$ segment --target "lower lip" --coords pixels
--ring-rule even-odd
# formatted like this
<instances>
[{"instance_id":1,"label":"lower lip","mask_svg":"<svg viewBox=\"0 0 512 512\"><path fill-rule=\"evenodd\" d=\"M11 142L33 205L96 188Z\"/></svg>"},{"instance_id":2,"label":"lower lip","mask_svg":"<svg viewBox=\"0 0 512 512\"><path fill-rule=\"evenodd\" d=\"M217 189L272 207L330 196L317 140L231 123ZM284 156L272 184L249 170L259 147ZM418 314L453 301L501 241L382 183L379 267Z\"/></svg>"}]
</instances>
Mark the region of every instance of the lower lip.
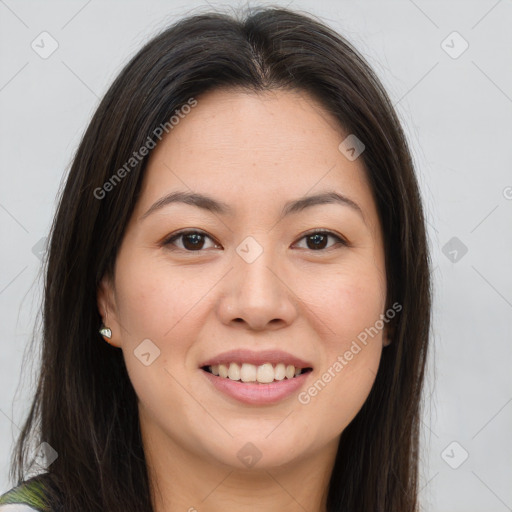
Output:
<instances>
[{"instance_id":1,"label":"lower lip","mask_svg":"<svg viewBox=\"0 0 512 512\"><path fill-rule=\"evenodd\" d=\"M299 390L312 371L309 371L291 379L286 378L281 381L275 381L269 384L247 383L217 376L201 369L200 370L205 376L218 390L231 397L245 404L258 405L262 405L275 403L288 397Z\"/></svg>"}]
</instances>

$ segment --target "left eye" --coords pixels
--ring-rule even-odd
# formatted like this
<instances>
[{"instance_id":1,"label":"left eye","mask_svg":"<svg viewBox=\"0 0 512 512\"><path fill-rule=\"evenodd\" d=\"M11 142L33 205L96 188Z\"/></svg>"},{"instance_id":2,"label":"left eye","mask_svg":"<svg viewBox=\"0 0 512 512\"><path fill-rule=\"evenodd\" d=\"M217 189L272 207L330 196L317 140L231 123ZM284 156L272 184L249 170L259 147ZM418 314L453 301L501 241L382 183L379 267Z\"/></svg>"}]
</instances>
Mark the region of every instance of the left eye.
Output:
<instances>
[{"instance_id":1,"label":"left eye","mask_svg":"<svg viewBox=\"0 0 512 512\"><path fill-rule=\"evenodd\" d=\"M219 246L211 237L202 231L193 230L175 234L165 241L163 245L175 245L179 249L189 252L199 251L205 248L205 240L208 239L213 242L213 246ZM347 245L347 242L339 236L329 231L315 231L305 235L299 240L306 240L306 248L315 251L322 250L337 244ZM336 243L332 244L328 246L328 238L334 239ZM181 240L181 246L174 242Z\"/></svg>"},{"instance_id":2,"label":"left eye","mask_svg":"<svg viewBox=\"0 0 512 512\"><path fill-rule=\"evenodd\" d=\"M307 249L310 249L316 251L321 250L326 248L329 237L336 240L337 244L347 245L347 242L337 235L331 232L327 231L317 231L306 234L299 240L306 240ZM336 244L333 244L328 247L331 247Z\"/></svg>"}]
</instances>

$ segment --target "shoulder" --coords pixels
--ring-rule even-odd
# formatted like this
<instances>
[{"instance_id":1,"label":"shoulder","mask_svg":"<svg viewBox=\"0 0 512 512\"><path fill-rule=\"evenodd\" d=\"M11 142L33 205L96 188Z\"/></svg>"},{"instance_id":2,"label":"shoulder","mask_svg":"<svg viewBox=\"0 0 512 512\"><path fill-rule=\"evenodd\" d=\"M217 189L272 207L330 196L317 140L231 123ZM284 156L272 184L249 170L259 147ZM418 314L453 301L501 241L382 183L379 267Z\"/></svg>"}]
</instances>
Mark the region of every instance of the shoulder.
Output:
<instances>
[{"instance_id":1,"label":"shoulder","mask_svg":"<svg viewBox=\"0 0 512 512\"><path fill-rule=\"evenodd\" d=\"M17 486L0 495L0 512L52 512L46 502L46 487L44 475L39 475L21 483Z\"/></svg>"}]
</instances>

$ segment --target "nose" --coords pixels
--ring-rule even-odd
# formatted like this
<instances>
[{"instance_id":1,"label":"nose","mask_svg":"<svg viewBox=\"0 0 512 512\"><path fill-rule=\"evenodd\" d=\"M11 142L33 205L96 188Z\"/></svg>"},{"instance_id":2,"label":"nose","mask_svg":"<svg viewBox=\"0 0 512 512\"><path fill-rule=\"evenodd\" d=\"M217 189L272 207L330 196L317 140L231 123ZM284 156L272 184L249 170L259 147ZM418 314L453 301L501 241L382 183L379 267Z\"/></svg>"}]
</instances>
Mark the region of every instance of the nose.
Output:
<instances>
[{"instance_id":1,"label":"nose","mask_svg":"<svg viewBox=\"0 0 512 512\"><path fill-rule=\"evenodd\" d=\"M291 324L297 316L297 297L294 293L281 264L270 251L265 250L255 261L249 263L236 253L233 258L233 269L229 273L225 282L218 309L218 313L222 322L227 325L244 327L255 331L280 329Z\"/></svg>"}]
</instances>

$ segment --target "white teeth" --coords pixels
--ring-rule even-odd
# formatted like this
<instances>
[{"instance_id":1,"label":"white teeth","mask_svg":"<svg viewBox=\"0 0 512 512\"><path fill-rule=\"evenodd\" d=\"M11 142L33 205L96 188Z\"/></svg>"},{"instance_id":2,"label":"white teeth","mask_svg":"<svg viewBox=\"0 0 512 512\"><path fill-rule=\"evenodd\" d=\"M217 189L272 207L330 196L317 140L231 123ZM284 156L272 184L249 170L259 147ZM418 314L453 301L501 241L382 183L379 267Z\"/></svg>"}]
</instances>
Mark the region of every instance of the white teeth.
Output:
<instances>
[{"instance_id":1,"label":"white teeth","mask_svg":"<svg viewBox=\"0 0 512 512\"><path fill-rule=\"evenodd\" d=\"M218 368L219 374L220 377L227 378L228 376L228 368L227 366L223 364L219 364Z\"/></svg>"},{"instance_id":2,"label":"white teeth","mask_svg":"<svg viewBox=\"0 0 512 512\"><path fill-rule=\"evenodd\" d=\"M273 382L274 378L274 370L272 364L268 363L259 366L257 372L257 378L256 380L261 383L268 383Z\"/></svg>"},{"instance_id":3,"label":"white teeth","mask_svg":"<svg viewBox=\"0 0 512 512\"><path fill-rule=\"evenodd\" d=\"M276 365L274 372L274 379L280 381L284 379L286 375L285 368L286 370L284 363L280 363Z\"/></svg>"},{"instance_id":4,"label":"white teeth","mask_svg":"<svg viewBox=\"0 0 512 512\"><path fill-rule=\"evenodd\" d=\"M240 373L241 379L244 382L255 382L257 379L257 368L255 365L244 363L241 367Z\"/></svg>"},{"instance_id":5,"label":"white teeth","mask_svg":"<svg viewBox=\"0 0 512 512\"><path fill-rule=\"evenodd\" d=\"M235 363L231 363L228 370L228 377L232 380L240 380L240 367L239 365Z\"/></svg>"},{"instance_id":6,"label":"white teeth","mask_svg":"<svg viewBox=\"0 0 512 512\"><path fill-rule=\"evenodd\" d=\"M286 368L285 374L288 379L290 379L294 377L295 375L295 367L292 365L288 365Z\"/></svg>"},{"instance_id":7,"label":"white teeth","mask_svg":"<svg viewBox=\"0 0 512 512\"><path fill-rule=\"evenodd\" d=\"M297 368L293 365L286 365L282 363L278 363L275 367L270 363L265 363L258 366L248 363L239 364L234 362L227 364L211 365L209 369L213 375L219 376L223 378L228 378L235 381L250 382L256 382L264 384L273 382L274 380L279 381L286 379L291 379L302 374L302 368Z\"/></svg>"}]
</instances>

